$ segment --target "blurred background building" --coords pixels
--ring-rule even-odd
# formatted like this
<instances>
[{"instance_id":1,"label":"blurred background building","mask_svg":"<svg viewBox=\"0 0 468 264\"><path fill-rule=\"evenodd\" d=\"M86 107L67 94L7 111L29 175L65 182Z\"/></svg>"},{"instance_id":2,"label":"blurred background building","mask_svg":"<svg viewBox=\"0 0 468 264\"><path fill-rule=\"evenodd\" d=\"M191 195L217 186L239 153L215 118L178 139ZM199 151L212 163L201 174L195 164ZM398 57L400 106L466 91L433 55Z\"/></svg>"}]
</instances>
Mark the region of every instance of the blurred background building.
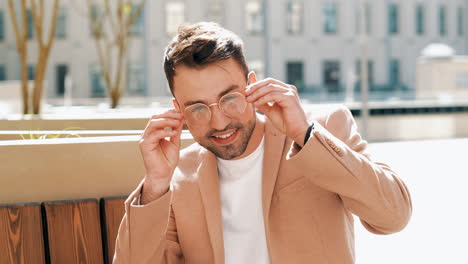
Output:
<instances>
[{"instance_id":1,"label":"blurred background building","mask_svg":"<svg viewBox=\"0 0 468 264\"><path fill-rule=\"evenodd\" d=\"M286 0L271 1L251 0L230 1L222 0L172 0L168 1L147 1L143 12L132 29L131 56L129 62L127 97L152 97L169 96L162 64L162 55L165 47L182 22L216 21L241 36L245 42L246 53L249 65L262 77L269 76L294 84L300 89L303 98L308 98L312 101L332 101L355 100L359 98L360 46L359 35L361 30L359 21L361 12L358 0L322 0L318 1ZM466 54L468 48L466 12L468 2L460 0L375 0L366 1L364 11L366 26L368 54L368 80L371 100L385 100L392 98L411 100L437 97L442 86L430 88L430 82L419 82L423 84L416 93L417 60L424 48L431 43L443 43L452 48L455 54ZM98 4L88 11L86 1L62 0L57 21L56 38L46 73L45 97L54 102L53 98L62 99L65 92L66 76L70 77L73 98L98 98L106 96L93 41L88 16L99 16L103 9ZM0 1L0 80L18 80L20 76L20 66L6 1ZM35 37L31 19L29 19L30 27L27 35L31 40ZM32 80L35 70L32 62L28 71ZM29 54L36 54L35 46L30 46ZM467 90L466 84L455 88ZM52 1L46 1L46 5L51 5Z\"/></svg>"}]
</instances>

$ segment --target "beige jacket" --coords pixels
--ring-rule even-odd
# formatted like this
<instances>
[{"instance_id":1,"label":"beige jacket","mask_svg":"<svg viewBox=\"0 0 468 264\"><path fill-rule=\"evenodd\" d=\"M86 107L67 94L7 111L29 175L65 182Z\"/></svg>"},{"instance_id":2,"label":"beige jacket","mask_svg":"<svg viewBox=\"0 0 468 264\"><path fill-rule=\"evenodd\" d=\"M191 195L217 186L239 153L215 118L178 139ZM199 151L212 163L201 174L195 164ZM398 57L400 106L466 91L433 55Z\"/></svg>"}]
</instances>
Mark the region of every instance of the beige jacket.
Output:
<instances>
[{"instance_id":1,"label":"beige jacket","mask_svg":"<svg viewBox=\"0 0 468 264\"><path fill-rule=\"evenodd\" d=\"M288 138L273 127L267 118L265 122L265 148L263 165L262 196L264 223L270 261L274 264L311 263L322 263L337 264L354 263L354 226L352 214L357 215L366 229L377 234L388 234L402 230L410 219L412 208L409 191L403 182L390 167L383 163L374 161L366 151L367 142L359 135L356 124L348 108L341 106L325 113L316 113L309 116L315 123L315 127L306 145L301 150ZM224 264L224 254L221 209L216 159L212 153L197 144L182 150L179 165L174 174L170 190L159 199L143 206L137 206L142 184L129 196L125 204L126 213L122 221L117 238L114 262L128 264L159 263Z\"/></svg>"}]
</instances>

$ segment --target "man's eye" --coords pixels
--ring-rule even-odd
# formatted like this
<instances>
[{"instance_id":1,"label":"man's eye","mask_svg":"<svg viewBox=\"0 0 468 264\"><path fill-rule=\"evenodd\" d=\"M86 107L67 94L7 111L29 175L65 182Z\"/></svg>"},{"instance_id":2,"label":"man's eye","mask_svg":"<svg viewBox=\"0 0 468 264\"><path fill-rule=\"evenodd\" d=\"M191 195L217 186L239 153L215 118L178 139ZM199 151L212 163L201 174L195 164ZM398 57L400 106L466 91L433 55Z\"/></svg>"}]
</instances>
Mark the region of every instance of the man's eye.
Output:
<instances>
[{"instance_id":1,"label":"man's eye","mask_svg":"<svg viewBox=\"0 0 468 264\"><path fill-rule=\"evenodd\" d=\"M228 102L230 102L237 99L239 97L235 95L229 95L223 98L223 103Z\"/></svg>"},{"instance_id":2,"label":"man's eye","mask_svg":"<svg viewBox=\"0 0 468 264\"><path fill-rule=\"evenodd\" d=\"M199 106L195 106L193 107L191 112L193 113L196 112L200 112L204 110L205 108L204 106L200 105Z\"/></svg>"}]
</instances>

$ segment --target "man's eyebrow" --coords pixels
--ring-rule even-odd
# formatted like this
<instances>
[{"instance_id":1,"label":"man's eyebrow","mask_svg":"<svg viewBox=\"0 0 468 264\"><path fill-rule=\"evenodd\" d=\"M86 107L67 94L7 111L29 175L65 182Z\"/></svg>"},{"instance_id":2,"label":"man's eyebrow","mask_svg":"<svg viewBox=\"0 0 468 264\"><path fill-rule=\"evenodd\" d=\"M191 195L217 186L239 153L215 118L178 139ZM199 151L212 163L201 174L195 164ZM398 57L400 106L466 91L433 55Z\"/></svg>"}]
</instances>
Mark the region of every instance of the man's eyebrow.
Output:
<instances>
[{"instance_id":1,"label":"man's eyebrow","mask_svg":"<svg viewBox=\"0 0 468 264\"><path fill-rule=\"evenodd\" d=\"M233 85L232 85L227 88L218 95L218 99L219 99L223 96L227 94L233 90L239 88L239 85L235 84ZM187 106L192 105L198 103L200 103L208 105L208 103L206 101L202 100L196 100L192 101L188 101L184 103L184 106Z\"/></svg>"}]
</instances>

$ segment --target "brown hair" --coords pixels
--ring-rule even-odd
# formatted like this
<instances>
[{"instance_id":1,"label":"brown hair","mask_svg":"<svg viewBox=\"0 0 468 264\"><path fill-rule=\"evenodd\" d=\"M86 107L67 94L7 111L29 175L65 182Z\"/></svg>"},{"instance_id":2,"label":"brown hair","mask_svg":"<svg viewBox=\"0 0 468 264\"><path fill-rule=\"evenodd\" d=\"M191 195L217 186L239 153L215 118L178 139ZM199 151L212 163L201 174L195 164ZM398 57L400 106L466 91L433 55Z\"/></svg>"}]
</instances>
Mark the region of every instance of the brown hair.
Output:
<instances>
[{"instance_id":1,"label":"brown hair","mask_svg":"<svg viewBox=\"0 0 468 264\"><path fill-rule=\"evenodd\" d=\"M212 63L226 59L233 58L241 67L245 74L247 80L248 69L244 55L243 48L243 42L240 37L216 23L212 22L200 22L195 24L185 24L180 26L176 35L165 49L164 62L164 69L171 92L174 96L173 87L174 76L176 75L176 66L180 65L184 65L191 68L201 68Z\"/></svg>"}]
</instances>

